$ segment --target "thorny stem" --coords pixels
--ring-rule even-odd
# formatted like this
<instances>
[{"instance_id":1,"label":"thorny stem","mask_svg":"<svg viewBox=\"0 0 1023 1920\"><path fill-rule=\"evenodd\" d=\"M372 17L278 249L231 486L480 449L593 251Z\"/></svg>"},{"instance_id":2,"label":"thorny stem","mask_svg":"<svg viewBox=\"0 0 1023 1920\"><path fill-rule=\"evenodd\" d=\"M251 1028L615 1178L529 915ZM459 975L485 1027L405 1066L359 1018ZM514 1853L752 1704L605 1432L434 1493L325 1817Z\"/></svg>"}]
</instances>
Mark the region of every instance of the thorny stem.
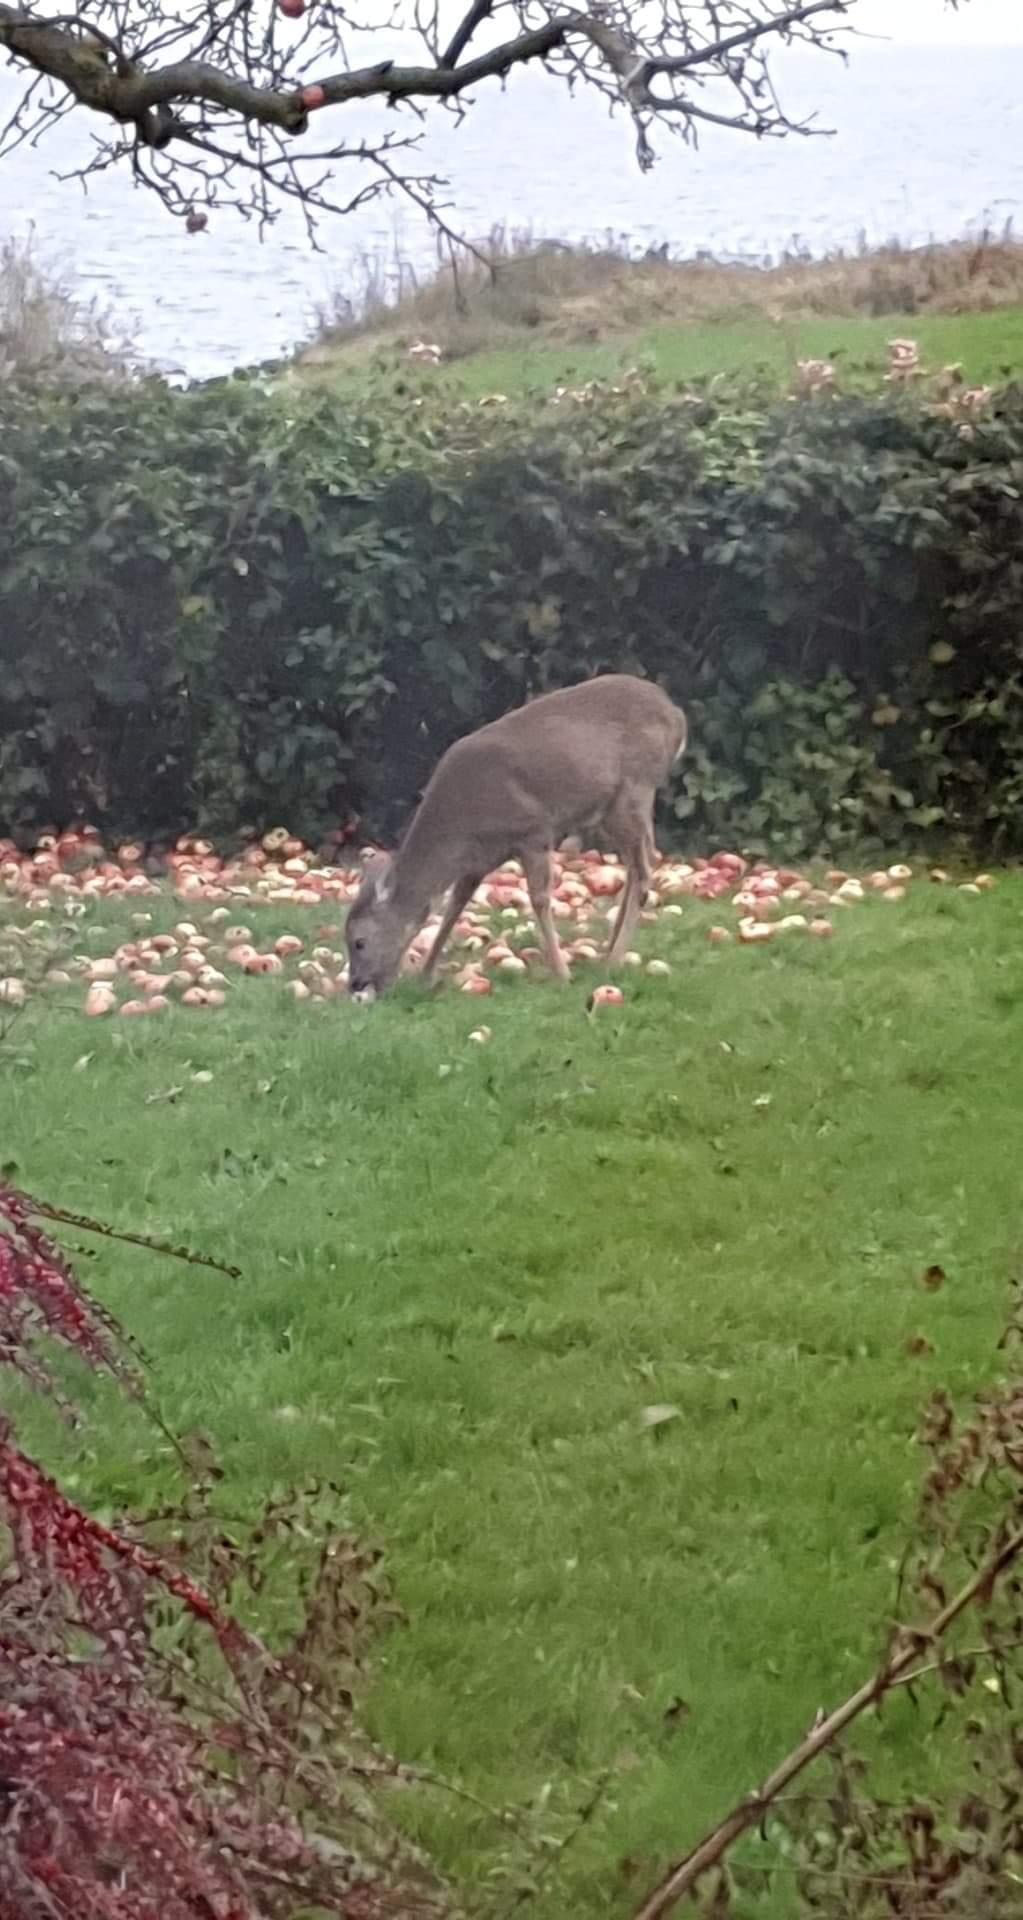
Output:
<instances>
[{"instance_id":1,"label":"thorny stem","mask_svg":"<svg viewBox=\"0 0 1023 1920\"><path fill-rule=\"evenodd\" d=\"M33 1199L30 1204L32 1211L37 1217L115 1241L144 1248L184 1262L218 1272L232 1279L242 1278L241 1269L189 1248L171 1245L157 1238L126 1230L117 1229L86 1216Z\"/></svg>"},{"instance_id":2,"label":"thorny stem","mask_svg":"<svg viewBox=\"0 0 1023 1920\"><path fill-rule=\"evenodd\" d=\"M633 1920L662 1920L692 1891L701 1877L721 1862L740 1837L762 1823L769 1808L787 1786L855 1720L896 1686L919 1676L914 1669L923 1643L936 1644L976 1601L989 1593L994 1583L1023 1552L1023 1529L1008 1536L1000 1547L986 1559L964 1587L924 1629L899 1629L886 1660L866 1683L816 1726L764 1781L682 1859L676 1863L634 1912Z\"/></svg>"}]
</instances>

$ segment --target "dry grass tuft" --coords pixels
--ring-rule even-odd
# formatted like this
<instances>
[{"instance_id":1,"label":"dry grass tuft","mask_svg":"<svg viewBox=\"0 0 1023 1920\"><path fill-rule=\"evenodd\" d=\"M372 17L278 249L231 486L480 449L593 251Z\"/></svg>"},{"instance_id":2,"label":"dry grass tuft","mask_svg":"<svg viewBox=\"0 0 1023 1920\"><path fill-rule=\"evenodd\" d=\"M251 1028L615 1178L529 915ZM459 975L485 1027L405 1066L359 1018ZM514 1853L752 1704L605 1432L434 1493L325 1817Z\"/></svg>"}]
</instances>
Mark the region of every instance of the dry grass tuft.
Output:
<instances>
[{"instance_id":1,"label":"dry grass tuft","mask_svg":"<svg viewBox=\"0 0 1023 1920\"><path fill-rule=\"evenodd\" d=\"M95 301L82 300L55 266L41 258L32 237L25 241L11 237L0 243L0 376L37 372L79 379L128 374L140 359L128 331Z\"/></svg>"},{"instance_id":2,"label":"dry grass tuft","mask_svg":"<svg viewBox=\"0 0 1023 1920\"><path fill-rule=\"evenodd\" d=\"M452 255L421 281L406 261L385 262L380 256L360 261L361 290L339 294L319 316L317 336L300 357L308 365L383 347L405 352L418 342L438 343L446 360L530 342L560 344L591 343L656 327L759 318L777 323L820 316L865 316L976 313L1023 303L1023 246L1010 232L918 247L895 244L817 259L791 255L771 265L729 264L706 257L671 259L662 248L638 256L610 236L603 245L574 245L496 228L477 251Z\"/></svg>"}]
</instances>

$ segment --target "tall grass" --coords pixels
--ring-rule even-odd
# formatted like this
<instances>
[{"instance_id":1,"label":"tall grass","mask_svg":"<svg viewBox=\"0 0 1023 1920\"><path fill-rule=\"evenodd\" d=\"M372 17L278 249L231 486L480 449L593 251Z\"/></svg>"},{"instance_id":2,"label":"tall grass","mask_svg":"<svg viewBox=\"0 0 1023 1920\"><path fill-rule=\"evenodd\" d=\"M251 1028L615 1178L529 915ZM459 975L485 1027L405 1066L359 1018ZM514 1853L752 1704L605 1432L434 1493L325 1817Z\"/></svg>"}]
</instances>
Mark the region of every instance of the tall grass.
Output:
<instances>
[{"instance_id":1,"label":"tall grass","mask_svg":"<svg viewBox=\"0 0 1023 1920\"><path fill-rule=\"evenodd\" d=\"M125 374L139 362L130 327L120 315L116 317L94 300L83 299L69 275L41 255L33 235L25 239L10 237L0 243L0 376L33 371L83 378Z\"/></svg>"}]
</instances>

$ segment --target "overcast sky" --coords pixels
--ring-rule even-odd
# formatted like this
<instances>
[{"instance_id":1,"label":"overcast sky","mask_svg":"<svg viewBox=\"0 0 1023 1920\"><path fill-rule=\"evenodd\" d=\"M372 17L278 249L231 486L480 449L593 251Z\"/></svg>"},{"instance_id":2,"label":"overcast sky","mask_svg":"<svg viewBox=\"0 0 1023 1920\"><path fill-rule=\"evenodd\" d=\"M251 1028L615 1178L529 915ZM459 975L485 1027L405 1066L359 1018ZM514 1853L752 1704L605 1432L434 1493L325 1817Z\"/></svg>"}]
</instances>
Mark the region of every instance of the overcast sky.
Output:
<instances>
[{"instance_id":1,"label":"overcast sky","mask_svg":"<svg viewBox=\"0 0 1023 1920\"><path fill-rule=\"evenodd\" d=\"M1023 0L964 0L955 13L940 0L861 0L855 11L855 24L860 30L876 32L896 41L956 45L983 44L1023 44Z\"/></svg>"}]
</instances>

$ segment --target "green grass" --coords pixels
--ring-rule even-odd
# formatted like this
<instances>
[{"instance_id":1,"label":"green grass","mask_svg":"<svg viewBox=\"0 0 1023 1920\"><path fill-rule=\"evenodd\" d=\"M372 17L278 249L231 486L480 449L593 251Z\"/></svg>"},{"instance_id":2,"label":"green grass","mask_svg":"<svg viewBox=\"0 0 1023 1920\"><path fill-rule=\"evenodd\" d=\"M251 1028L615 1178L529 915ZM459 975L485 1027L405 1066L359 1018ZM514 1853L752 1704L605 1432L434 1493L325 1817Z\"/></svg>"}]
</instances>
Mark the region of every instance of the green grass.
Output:
<instances>
[{"instance_id":1,"label":"green grass","mask_svg":"<svg viewBox=\"0 0 1023 1920\"><path fill-rule=\"evenodd\" d=\"M623 346L618 342L589 347L499 351L453 365L447 377L473 395L494 390L513 392L555 385L567 379L609 378L639 361L666 382L681 382L719 373L744 372L763 366L784 377L799 359L835 357L853 367L885 365L885 342L901 335L919 340L925 365L935 368L961 361L972 381L997 383L1023 370L1023 309L956 316L913 316L882 319L824 318L775 325L763 317L724 324L655 328Z\"/></svg>"},{"instance_id":2,"label":"green grass","mask_svg":"<svg viewBox=\"0 0 1023 1920\"><path fill-rule=\"evenodd\" d=\"M775 322L761 313L747 318L654 327L626 337L616 336L592 345L530 341L475 353L418 376L473 399L494 391L512 395L595 379L610 379L638 363L664 382L683 382L722 373L747 373L763 367L785 379L800 359L838 357L838 365L847 376L864 369L885 370L887 341L898 336L918 340L928 370L959 362L972 382L1002 384L1023 372L1023 307L954 315L897 315L878 318L824 316ZM349 384L365 380L366 356L301 368L301 380Z\"/></svg>"},{"instance_id":3,"label":"green grass","mask_svg":"<svg viewBox=\"0 0 1023 1920\"><path fill-rule=\"evenodd\" d=\"M106 1024L57 1009L19 1021L0 1054L3 1151L23 1185L66 1206L203 1247L244 1269L240 1282L102 1243L85 1276L149 1349L166 1418L211 1434L237 1504L311 1472L345 1482L357 1523L383 1539L409 1624L383 1643L368 1707L373 1728L404 1758L458 1777L488 1799L511 1802L618 1765L607 1808L573 1851L545 1914L625 1914L635 1894L617 1864L674 1854L731 1804L876 1658L919 1480L914 1423L935 1384L965 1398L992 1377L1020 1217L1023 877L978 900L922 885L900 908L873 901L839 916L837 938L751 950L709 948L701 934L714 913L695 906L646 938L674 964L670 979L630 978L624 1016L585 1017L585 987L505 986L486 1006L490 1046L469 1044L481 1002L407 990L375 1009L293 1007L274 982L240 982L225 1013ZM93 1417L82 1441L58 1443L46 1421L31 1430L95 1503L139 1502L167 1470L136 1411L86 1384ZM502 1841L480 1814L447 1800L414 1813L447 1867L468 1883L484 1875ZM921 1785L939 1763L908 1698L885 1713L882 1765L888 1781ZM680 1416L655 1432L642 1429L643 1407L664 1401ZM919 1285L930 1262L949 1274L940 1294ZM905 1343L922 1331L936 1351L910 1359ZM678 1696L691 1710L677 1725L664 1715Z\"/></svg>"}]
</instances>

